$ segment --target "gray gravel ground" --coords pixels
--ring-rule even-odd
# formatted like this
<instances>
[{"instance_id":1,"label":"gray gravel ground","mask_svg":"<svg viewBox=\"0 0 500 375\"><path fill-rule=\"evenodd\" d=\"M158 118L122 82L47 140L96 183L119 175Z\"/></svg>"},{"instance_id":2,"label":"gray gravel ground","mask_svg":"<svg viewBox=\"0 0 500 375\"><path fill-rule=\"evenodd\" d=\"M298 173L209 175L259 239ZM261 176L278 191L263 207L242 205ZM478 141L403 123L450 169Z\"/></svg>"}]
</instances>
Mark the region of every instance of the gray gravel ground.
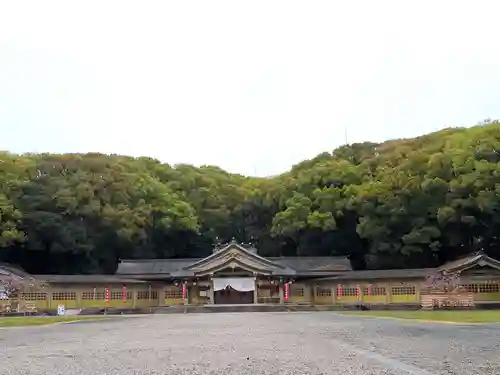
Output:
<instances>
[{"instance_id":1,"label":"gray gravel ground","mask_svg":"<svg viewBox=\"0 0 500 375\"><path fill-rule=\"evenodd\" d=\"M258 374L301 375L315 374L373 375L467 375L500 375L500 325L476 326L460 326L344 316L329 312L299 313L174 314L115 319L108 321L62 324L44 327L0 329L0 374L54 374L76 375L99 374L169 374L215 374L254 375Z\"/></svg>"}]
</instances>

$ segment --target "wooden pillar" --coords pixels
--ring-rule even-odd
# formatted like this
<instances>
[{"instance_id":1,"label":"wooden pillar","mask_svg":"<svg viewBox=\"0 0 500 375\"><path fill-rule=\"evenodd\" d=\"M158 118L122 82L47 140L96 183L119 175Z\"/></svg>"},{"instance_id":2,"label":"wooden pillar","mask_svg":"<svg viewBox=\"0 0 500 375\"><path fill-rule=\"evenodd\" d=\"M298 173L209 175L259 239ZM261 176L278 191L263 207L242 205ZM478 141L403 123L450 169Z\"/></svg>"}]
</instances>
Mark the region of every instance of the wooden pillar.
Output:
<instances>
[{"instance_id":1,"label":"wooden pillar","mask_svg":"<svg viewBox=\"0 0 500 375\"><path fill-rule=\"evenodd\" d=\"M210 277L209 284L209 292L208 290L210 300L210 304L215 304L215 294L213 281Z\"/></svg>"},{"instance_id":2,"label":"wooden pillar","mask_svg":"<svg viewBox=\"0 0 500 375\"><path fill-rule=\"evenodd\" d=\"M133 290L132 291L132 298L133 302L132 304L133 308L136 308L137 302L137 286L134 286Z\"/></svg>"},{"instance_id":3,"label":"wooden pillar","mask_svg":"<svg viewBox=\"0 0 500 375\"><path fill-rule=\"evenodd\" d=\"M158 306L164 306L165 304L165 298L166 286L165 284L161 284L158 289Z\"/></svg>"},{"instance_id":4,"label":"wooden pillar","mask_svg":"<svg viewBox=\"0 0 500 375\"><path fill-rule=\"evenodd\" d=\"M76 308L83 308L82 303L82 291L79 287L75 288L76 299L75 304L76 304Z\"/></svg>"},{"instance_id":5,"label":"wooden pillar","mask_svg":"<svg viewBox=\"0 0 500 375\"><path fill-rule=\"evenodd\" d=\"M258 281L256 276L255 279L254 283L255 287L253 293L253 303L256 304L258 303Z\"/></svg>"},{"instance_id":6,"label":"wooden pillar","mask_svg":"<svg viewBox=\"0 0 500 375\"><path fill-rule=\"evenodd\" d=\"M185 292L184 305L188 305L189 303L189 298L190 294L189 289L187 283L184 283L184 280L183 283L182 287L185 288Z\"/></svg>"},{"instance_id":7,"label":"wooden pillar","mask_svg":"<svg viewBox=\"0 0 500 375\"><path fill-rule=\"evenodd\" d=\"M308 302L312 304L312 297L311 286L308 282L304 282L304 296Z\"/></svg>"},{"instance_id":8,"label":"wooden pillar","mask_svg":"<svg viewBox=\"0 0 500 375\"><path fill-rule=\"evenodd\" d=\"M48 308L52 308L52 303L53 305L52 301L53 295L52 295L53 293L51 288L49 287L50 288L47 292L47 304Z\"/></svg>"},{"instance_id":9,"label":"wooden pillar","mask_svg":"<svg viewBox=\"0 0 500 375\"><path fill-rule=\"evenodd\" d=\"M385 284L386 288L386 303L389 304L392 302L392 287L390 283L387 283Z\"/></svg>"}]
</instances>

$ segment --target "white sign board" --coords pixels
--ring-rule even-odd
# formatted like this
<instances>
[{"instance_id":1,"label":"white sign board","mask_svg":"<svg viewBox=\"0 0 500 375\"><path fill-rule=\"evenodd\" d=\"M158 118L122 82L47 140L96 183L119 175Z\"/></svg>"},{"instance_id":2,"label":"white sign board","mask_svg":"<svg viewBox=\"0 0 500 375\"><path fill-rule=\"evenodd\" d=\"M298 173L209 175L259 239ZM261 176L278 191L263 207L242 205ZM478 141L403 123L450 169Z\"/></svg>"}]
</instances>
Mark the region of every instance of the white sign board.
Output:
<instances>
[{"instance_id":1,"label":"white sign board","mask_svg":"<svg viewBox=\"0 0 500 375\"><path fill-rule=\"evenodd\" d=\"M58 305L57 311L57 315L65 315L65 306L63 305Z\"/></svg>"}]
</instances>

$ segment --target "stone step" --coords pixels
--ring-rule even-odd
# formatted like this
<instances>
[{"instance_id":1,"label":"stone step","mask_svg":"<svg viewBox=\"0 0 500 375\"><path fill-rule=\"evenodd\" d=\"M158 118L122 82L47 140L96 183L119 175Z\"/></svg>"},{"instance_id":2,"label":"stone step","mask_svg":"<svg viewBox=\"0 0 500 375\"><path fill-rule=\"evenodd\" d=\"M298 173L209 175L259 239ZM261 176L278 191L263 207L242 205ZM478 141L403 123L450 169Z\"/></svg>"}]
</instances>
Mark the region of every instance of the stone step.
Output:
<instances>
[{"instance_id":1,"label":"stone step","mask_svg":"<svg viewBox=\"0 0 500 375\"><path fill-rule=\"evenodd\" d=\"M170 306L158 307L155 311L156 314L183 313L218 313L241 312L281 312L304 311L326 311L332 309L330 306L297 305L287 304L249 304L247 305L214 305L192 306L187 305L185 306Z\"/></svg>"},{"instance_id":2,"label":"stone step","mask_svg":"<svg viewBox=\"0 0 500 375\"><path fill-rule=\"evenodd\" d=\"M104 309L106 308L95 307L97 308L85 308L80 311L79 315L104 315L104 314L108 315L143 314L152 313L154 310L154 308L110 308Z\"/></svg>"},{"instance_id":3,"label":"stone step","mask_svg":"<svg viewBox=\"0 0 500 375\"><path fill-rule=\"evenodd\" d=\"M142 308L110 308L106 309L106 315L139 314L151 314L194 313L218 313L253 312L295 312L318 311L366 310L416 310L420 308L419 304L409 304L371 305L347 304L323 305L301 304L294 304L289 303L285 304L252 304L218 305L178 305L154 307ZM104 314L104 308L85 308L80 311L79 315L97 315Z\"/></svg>"},{"instance_id":4,"label":"stone step","mask_svg":"<svg viewBox=\"0 0 500 375\"><path fill-rule=\"evenodd\" d=\"M283 312L328 311L340 311L378 310L418 310L421 305L414 303L406 304L374 305L346 304L322 305L300 304L265 304L231 305L210 305L194 306L190 305L180 306L165 306L154 309L153 313L159 314L180 313L216 313L239 312Z\"/></svg>"}]
</instances>

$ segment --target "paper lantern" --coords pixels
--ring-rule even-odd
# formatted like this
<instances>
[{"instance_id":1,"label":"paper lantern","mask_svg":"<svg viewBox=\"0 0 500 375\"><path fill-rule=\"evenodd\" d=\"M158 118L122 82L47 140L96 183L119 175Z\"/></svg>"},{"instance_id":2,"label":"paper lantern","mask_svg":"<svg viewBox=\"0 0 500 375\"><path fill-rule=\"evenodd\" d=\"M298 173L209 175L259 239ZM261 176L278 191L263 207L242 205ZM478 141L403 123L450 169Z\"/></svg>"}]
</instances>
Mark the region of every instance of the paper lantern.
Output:
<instances>
[{"instance_id":1,"label":"paper lantern","mask_svg":"<svg viewBox=\"0 0 500 375\"><path fill-rule=\"evenodd\" d=\"M185 299L186 299L187 293L187 287L185 283L183 283L182 286L182 298Z\"/></svg>"},{"instance_id":2,"label":"paper lantern","mask_svg":"<svg viewBox=\"0 0 500 375\"><path fill-rule=\"evenodd\" d=\"M288 301L289 297L289 290L290 286L289 285L291 284L287 283L285 284L284 285L284 300L287 301Z\"/></svg>"}]
</instances>

